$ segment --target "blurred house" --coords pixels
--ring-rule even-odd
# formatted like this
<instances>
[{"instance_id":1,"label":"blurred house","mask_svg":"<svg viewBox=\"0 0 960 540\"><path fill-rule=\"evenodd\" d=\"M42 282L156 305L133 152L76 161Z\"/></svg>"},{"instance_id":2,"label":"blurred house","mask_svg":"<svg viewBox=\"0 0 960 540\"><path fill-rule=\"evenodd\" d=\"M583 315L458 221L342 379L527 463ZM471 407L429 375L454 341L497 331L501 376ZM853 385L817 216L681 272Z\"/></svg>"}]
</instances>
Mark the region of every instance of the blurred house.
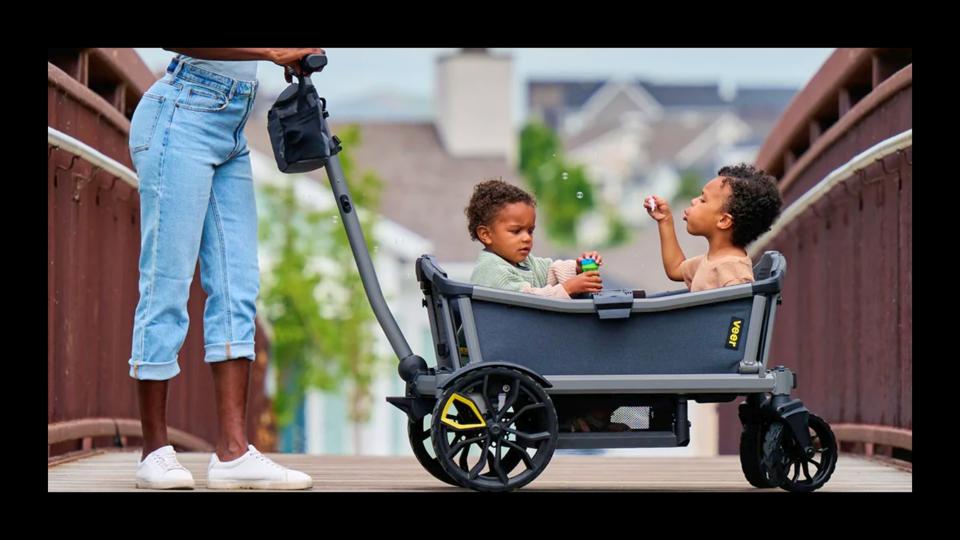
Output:
<instances>
[{"instance_id":1,"label":"blurred house","mask_svg":"<svg viewBox=\"0 0 960 540\"><path fill-rule=\"evenodd\" d=\"M725 98L718 85L680 85L656 84L644 81L605 81L585 82L538 80L527 83L530 119L543 122L559 134L568 156L585 166L590 177L597 183L601 199L618 207L629 225L641 227L651 223L644 212L637 212L645 195L656 193L669 198L677 192L682 174L692 174L707 180L724 164L734 161L752 161L760 144L797 90L781 88L740 88L732 98Z\"/></svg>"}]
</instances>

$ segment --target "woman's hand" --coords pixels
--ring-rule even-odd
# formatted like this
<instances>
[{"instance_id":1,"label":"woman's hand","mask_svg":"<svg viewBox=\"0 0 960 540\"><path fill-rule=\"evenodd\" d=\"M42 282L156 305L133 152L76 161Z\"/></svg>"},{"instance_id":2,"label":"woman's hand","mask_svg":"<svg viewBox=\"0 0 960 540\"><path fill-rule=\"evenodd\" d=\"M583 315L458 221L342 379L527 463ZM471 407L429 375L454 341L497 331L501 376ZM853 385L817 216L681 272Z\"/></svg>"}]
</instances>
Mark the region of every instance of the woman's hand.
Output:
<instances>
[{"instance_id":1,"label":"woman's hand","mask_svg":"<svg viewBox=\"0 0 960 540\"><path fill-rule=\"evenodd\" d=\"M292 76L295 74L299 75L302 71L300 66L300 62L305 56L313 54L325 54L325 50L321 48L278 48L274 49L270 49L270 61L285 68L284 78L288 83L292 81Z\"/></svg>"}]
</instances>

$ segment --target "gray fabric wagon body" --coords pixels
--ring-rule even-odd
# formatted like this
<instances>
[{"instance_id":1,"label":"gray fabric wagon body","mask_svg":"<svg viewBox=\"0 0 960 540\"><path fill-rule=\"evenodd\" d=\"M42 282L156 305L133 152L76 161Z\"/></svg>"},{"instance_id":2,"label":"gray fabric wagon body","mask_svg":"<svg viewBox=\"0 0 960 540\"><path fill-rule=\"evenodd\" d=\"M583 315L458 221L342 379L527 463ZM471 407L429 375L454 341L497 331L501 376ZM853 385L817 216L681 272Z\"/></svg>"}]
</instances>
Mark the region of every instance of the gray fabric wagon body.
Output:
<instances>
[{"instance_id":1,"label":"gray fabric wagon body","mask_svg":"<svg viewBox=\"0 0 960 540\"><path fill-rule=\"evenodd\" d=\"M773 325L773 317L787 263L778 252L766 252L755 267L755 283L698 292L674 291L635 298L628 291L608 293L614 297L589 300L560 300L470 285L449 280L429 255L418 260L418 273L426 296L438 354L438 366L456 370L469 364L503 362L520 365L544 376L603 375L688 375L762 373Z\"/></svg>"}]
</instances>

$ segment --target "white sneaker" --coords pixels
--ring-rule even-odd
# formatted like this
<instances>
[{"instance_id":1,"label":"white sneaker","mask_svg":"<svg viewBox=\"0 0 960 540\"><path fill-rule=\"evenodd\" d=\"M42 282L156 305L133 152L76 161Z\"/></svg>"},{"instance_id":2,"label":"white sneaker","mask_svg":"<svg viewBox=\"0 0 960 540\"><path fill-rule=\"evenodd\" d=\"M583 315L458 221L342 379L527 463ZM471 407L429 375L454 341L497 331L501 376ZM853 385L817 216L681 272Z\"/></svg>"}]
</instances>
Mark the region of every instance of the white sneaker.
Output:
<instances>
[{"instance_id":1,"label":"white sneaker","mask_svg":"<svg viewBox=\"0 0 960 540\"><path fill-rule=\"evenodd\" d=\"M191 473L178 462L175 451L172 445L168 445L155 450L138 463L136 478L136 487L150 489L193 489L195 484Z\"/></svg>"},{"instance_id":2,"label":"white sneaker","mask_svg":"<svg viewBox=\"0 0 960 540\"><path fill-rule=\"evenodd\" d=\"M248 450L244 455L234 460L222 463L214 452L211 458L208 470L207 488L214 489L310 489L314 483L309 475L281 466L260 453L253 445L249 445Z\"/></svg>"}]
</instances>

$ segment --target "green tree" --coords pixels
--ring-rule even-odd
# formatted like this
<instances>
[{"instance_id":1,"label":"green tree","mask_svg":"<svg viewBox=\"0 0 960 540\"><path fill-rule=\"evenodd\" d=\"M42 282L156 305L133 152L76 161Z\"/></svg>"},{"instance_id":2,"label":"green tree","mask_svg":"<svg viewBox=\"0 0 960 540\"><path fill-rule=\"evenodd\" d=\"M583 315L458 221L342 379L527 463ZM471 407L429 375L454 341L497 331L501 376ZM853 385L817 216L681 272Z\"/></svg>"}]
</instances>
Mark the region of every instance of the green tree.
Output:
<instances>
[{"instance_id":1,"label":"green tree","mask_svg":"<svg viewBox=\"0 0 960 540\"><path fill-rule=\"evenodd\" d=\"M679 187L673 198L672 204L676 206L680 204L684 204L693 198L700 195L702 189L706 182L703 176L700 172L689 169L681 172Z\"/></svg>"},{"instance_id":2,"label":"green tree","mask_svg":"<svg viewBox=\"0 0 960 540\"><path fill-rule=\"evenodd\" d=\"M271 263L262 276L261 299L265 314L273 329L271 358L276 368L279 388L274 404L278 426L289 426L309 389L329 391L348 390L348 415L351 422L358 425L369 420L372 401L371 386L378 367L385 360L374 353L374 317L366 297L336 205L322 211L306 207L298 201L290 177L283 176L287 181L279 186L263 186L259 201L262 211L260 234L263 249ZM378 210L382 183L374 173L358 173L349 149L361 141L359 127L351 126L338 133L344 149L338 154L369 249L373 248L372 233ZM358 438L354 448L359 452Z\"/></svg>"},{"instance_id":3,"label":"green tree","mask_svg":"<svg viewBox=\"0 0 960 540\"><path fill-rule=\"evenodd\" d=\"M547 126L538 122L531 122L524 126L520 135L519 168L528 188L532 191L540 207L544 208L545 228L550 239L562 246L577 247L577 225L580 219L597 206L594 186L583 166L569 163L564 159L562 147L556 134ZM614 208L604 205L601 209L610 226L610 234L605 245L610 246L627 241L629 237L628 230Z\"/></svg>"}]
</instances>

